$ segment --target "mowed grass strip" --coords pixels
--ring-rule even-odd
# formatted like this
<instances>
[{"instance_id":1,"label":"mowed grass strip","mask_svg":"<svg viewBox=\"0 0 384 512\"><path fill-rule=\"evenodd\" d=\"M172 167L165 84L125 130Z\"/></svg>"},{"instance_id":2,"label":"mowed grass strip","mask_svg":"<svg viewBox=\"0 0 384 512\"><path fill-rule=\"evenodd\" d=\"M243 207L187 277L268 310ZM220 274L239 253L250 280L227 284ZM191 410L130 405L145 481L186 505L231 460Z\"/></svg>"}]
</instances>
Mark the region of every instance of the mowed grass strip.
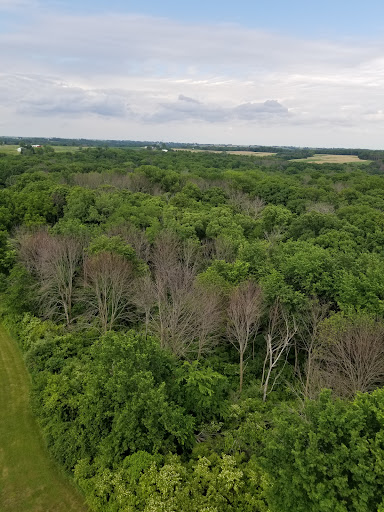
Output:
<instances>
[{"instance_id":1,"label":"mowed grass strip","mask_svg":"<svg viewBox=\"0 0 384 512\"><path fill-rule=\"evenodd\" d=\"M30 407L29 396L30 380L20 351L14 340L9 337L3 327L0 325L0 512L85 512L89 510L84 504L84 500L77 490L49 457L39 430Z\"/></svg>"}]
</instances>

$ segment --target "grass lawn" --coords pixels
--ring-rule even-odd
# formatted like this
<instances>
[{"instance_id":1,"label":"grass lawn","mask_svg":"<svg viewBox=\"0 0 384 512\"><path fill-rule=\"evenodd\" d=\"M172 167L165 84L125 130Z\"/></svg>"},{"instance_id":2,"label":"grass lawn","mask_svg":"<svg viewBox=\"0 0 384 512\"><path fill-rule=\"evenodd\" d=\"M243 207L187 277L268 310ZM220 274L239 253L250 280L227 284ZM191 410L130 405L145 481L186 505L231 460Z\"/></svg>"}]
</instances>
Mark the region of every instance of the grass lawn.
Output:
<instances>
[{"instance_id":1,"label":"grass lawn","mask_svg":"<svg viewBox=\"0 0 384 512\"><path fill-rule=\"evenodd\" d=\"M89 509L84 504L84 500L76 489L50 458L46 450L38 427L30 409L29 398L30 379L24 364L21 353L16 344L7 334L0 325L0 512L85 512Z\"/></svg>"}]
</instances>

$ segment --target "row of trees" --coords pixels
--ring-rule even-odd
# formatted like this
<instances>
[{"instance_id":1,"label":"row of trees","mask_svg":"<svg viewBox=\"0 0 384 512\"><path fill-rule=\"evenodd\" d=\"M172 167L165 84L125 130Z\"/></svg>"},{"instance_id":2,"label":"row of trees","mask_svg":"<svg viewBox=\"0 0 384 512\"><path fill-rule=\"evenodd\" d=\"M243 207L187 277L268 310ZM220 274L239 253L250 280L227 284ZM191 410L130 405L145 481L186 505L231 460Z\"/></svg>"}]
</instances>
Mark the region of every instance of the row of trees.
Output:
<instances>
[{"instance_id":1,"label":"row of trees","mask_svg":"<svg viewBox=\"0 0 384 512\"><path fill-rule=\"evenodd\" d=\"M160 346L182 359L200 359L214 350L217 345L230 342L237 351L239 360L239 388L242 392L246 361L250 357L254 361L256 352L264 354L261 382L264 401L290 359L301 382L305 396L312 396L324 386L330 387L343 396L352 396L355 391L369 391L382 384L384 377L384 329L381 323L363 317L352 320L337 316L325 321L329 313L329 305L313 298L304 309L293 314L278 299L269 304L260 285L251 280L246 280L226 288L208 280L204 253L196 244L181 240L172 232L164 231L157 237L152 246L146 245L137 232L125 233L147 259L139 260L134 249L120 236L101 236L92 241L71 236L52 235L46 230L30 231L22 230L18 233L17 242L20 258L34 280L33 290L36 294L35 305L43 316L58 321L64 321L67 326L97 325L102 333L121 328L142 325L146 335L150 333L159 339Z\"/></svg>"}]
</instances>

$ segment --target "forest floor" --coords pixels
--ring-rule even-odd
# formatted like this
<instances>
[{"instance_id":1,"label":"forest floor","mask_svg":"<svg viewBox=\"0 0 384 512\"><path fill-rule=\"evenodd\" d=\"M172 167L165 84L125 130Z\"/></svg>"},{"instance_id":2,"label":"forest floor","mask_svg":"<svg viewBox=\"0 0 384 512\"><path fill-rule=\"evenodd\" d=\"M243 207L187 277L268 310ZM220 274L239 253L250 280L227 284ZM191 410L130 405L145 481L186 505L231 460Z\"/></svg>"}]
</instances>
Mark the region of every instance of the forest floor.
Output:
<instances>
[{"instance_id":1,"label":"forest floor","mask_svg":"<svg viewBox=\"0 0 384 512\"><path fill-rule=\"evenodd\" d=\"M39 428L32 414L29 399L30 380L20 351L14 340L9 337L2 326L0 326L0 512L84 512L88 510L81 495L69 480L56 466L47 453Z\"/></svg>"}]
</instances>

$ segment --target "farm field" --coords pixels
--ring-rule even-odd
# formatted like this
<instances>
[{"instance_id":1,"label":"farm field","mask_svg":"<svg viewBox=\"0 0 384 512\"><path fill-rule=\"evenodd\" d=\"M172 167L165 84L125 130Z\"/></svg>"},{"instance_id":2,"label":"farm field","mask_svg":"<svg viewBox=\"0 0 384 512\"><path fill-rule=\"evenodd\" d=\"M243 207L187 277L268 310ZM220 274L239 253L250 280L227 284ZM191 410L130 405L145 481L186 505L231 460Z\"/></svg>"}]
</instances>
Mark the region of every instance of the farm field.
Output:
<instances>
[{"instance_id":1,"label":"farm field","mask_svg":"<svg viewBox=\"0 0 384 512\"><path fill-rule=\"evenodd\" d=\"M251 156L256 156L260 157L271 156L275 155L277 153L265 152L241 151L228 151L206 150L192 149L180 148L171 148L175 151L190 151L195 153L199 152L206 153L222 153L224 152L229 154Z\"/></svg>"},{"instance_id":2,"label":"farm field","mask_svg":"<svg viewBox=\"0 0 384 512\"><path fill-rule=\"evenodd\" d=\"M1 145L0 148L0 153L13 154L18 154L17 151L18 145ZM54 150L56 152L71 152L78 151L80 147L76 146L51 146Z\"/></svg>"},{"instance_id":3,"label":"farm field","mask_svg":"<svg viewBox=\"0 0 384 512\"><path fill-rule=\"evenodd\" d=\"M303 159L298 159L292 160L300 162L305 161L311 163L334 163L338 164L345 163L370 163L372 160L361 160L358 156L354 155L346 155L316 154L312 157L310 157Z\"/></svg>"},{"instance_id":4,"label":"farm field","mask_svg":"<svg viewBox=\"0 0 384 512\"><path fill-rule=\"evenodd\" d=\"M26 369L20 352L15 342L8 335L0 325L0 384L1 388L0 405L1 414L0 419L0 512L85 512L89 509L84 504L83 499L74 487L56 467L47 454L39 429L33 417L29 402L29 391L30 379Z\"/></svg>"},{"instance_id":5,"label":"farm field","mask_svg":"<svg viewBox=\"0 0 384 512\"><path fill-rule=\"evenodd\" d=\"M228 154L242 155L255 156L262 157L269 156L273 156L277 153L267 152L262 152L244 151L227 151Z\"/></svg>"},{"instance_id":6,"label":"farm field","mask_svg":"<svg viewBox=\"0 0 384 512\"><path fill-rule=\"evenodd\" d=\"M17 148L20 146L16 145L1 145L0 148L0 153L13 154L17 154Z\"/></svg>"}]
</instances>

